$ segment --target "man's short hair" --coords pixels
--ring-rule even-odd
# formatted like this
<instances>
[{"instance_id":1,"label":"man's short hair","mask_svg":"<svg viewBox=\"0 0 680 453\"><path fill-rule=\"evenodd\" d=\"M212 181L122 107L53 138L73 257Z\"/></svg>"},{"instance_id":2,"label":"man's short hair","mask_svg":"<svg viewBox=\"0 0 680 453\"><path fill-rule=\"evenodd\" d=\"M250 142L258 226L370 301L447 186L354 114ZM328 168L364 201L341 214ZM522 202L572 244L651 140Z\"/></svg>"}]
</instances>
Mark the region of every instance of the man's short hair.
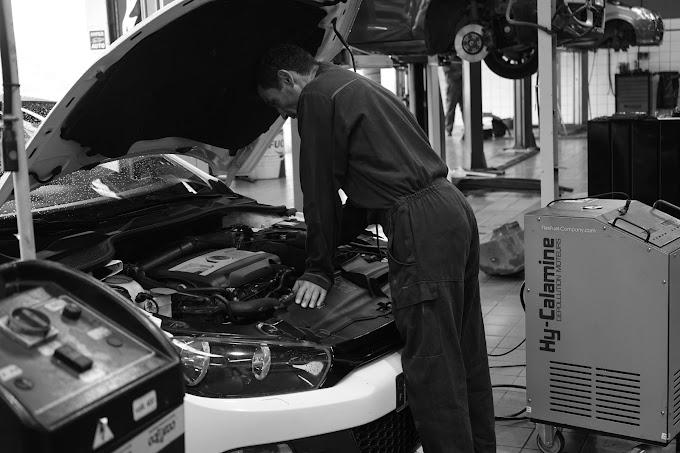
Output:
<instances>
[{"instance_id":1,"label":"man's short hair","mask_svg":"<svg viewBox=\"0 0 680 453\"><path fill-rule=\"evenodd\" d=\"M297 72L297 74L306 75L310 73L318 63L311 54L299 47L289 44L283 44L269 49L263 54L258 64L256 72L256 79L258 86L264 89L280 88L281 84L277 73L280 69Z\"/></svg>"}]
</instances>

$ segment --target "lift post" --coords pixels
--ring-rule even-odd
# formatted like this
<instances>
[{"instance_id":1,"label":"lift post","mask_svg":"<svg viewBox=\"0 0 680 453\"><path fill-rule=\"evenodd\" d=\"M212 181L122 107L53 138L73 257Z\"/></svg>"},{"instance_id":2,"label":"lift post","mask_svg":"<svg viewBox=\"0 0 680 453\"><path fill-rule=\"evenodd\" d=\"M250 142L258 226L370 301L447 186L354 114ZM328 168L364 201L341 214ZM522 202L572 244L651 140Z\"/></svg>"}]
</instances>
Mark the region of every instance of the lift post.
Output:
<instances>
[{"instance_id":1,"label":"lift post","mask_svg":"<svg viewBox=\"0 0 680 453\"><path fill-rule=\"evenodd\" d=\"M2 170L12 172L14 191L15 206L20 247L20 260L27 260L36 259L35 244L30 197L30 188L25 145L22 108L13 22L11 0L0 0L0 55L2 67L3 83L3 120L4 128L2 135Z\"/></svg>"},{"instance_id":2,"label":"lift post","mask_svg":"<svg viewBox=\"0 0 680 453\"><path fill-rule=\"evenodd\" d=\"M429 56L426 68L426 79L427 101L428 114L427 117L427 131L430 143L437 154L446 162L446 144L444 134L443 120L444 116L443 111L443 105L441 97L439 82L439 60L437 56Z\"/></svg>"},{"instance_id":3,"label":"lift post","mask_svg":"<svg viewBox=\"0 0 680 453\"><path fill-rule=\"evenodd\" d=\"M559 198L559 176L557 163L558 159L557 126L557 114L556 89L557 83L556 72L556 36L552 33L548 34L539 28L538 34L539 68L540 147L541 151L541 205L545 206L550 202ZM538 24L548 30L552 30L552 22L556 9L556 0L537 1Z\"/></svg>"},{"instance_id":4,"label":"lift post","mask_svg":"<svg viewBox=\"0 0 680 453\"><path fill-rule=\"evenodd\" d=\"M514 137L514 146L509 149L518 150L527 150L536 148L536 141L533 134L532 115L532 104L531 77L514 81L514 112L515 114L513 127Z\"/></svg>"},{"instance_id":5,"label":"lift post","mask_svg":"<svg viewBox=\"0 0 680 453\"><path fill-rule=\"evenodd\" d=\"M463 59L463 110L465 137L465 147L466 151L471 157L471 162L470 166L473 171L483 171L487 169L487 165L484 153L482 113L482 93L481 70L481 62L472 63Z\"/></svg>"}]
</instances>

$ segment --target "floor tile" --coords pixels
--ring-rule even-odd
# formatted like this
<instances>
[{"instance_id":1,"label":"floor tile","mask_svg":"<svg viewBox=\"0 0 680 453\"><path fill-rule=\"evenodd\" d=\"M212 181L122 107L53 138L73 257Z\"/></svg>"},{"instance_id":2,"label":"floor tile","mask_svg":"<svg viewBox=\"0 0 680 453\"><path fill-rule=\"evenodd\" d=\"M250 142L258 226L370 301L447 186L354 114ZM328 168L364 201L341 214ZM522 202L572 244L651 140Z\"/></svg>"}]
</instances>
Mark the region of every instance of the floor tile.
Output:
<instances>
[{"instance_id":1,"label":"floor tile","mask_svg":"<svg viewBox=\"0 0 680 453\"><path fill-rule=\"evenodd\" d=\"M517 337L512 337L506 336L498 345L499 348L511 349L514 348L519 345L520 346L516 349L519 350L525 350L526 348L526 342L525 342L520 345L521 341L521 340L518 341Z\"/></svg>"},{"instance_id":2,"label":"floor tile","mask_svg":"<svg viewBox=\"0 0 680 453\"><path fill-rule=\"evenodd\" d=\"M496 348L499 344L504 338L504 336L499 336L489 335L487 331L486 336L486 344L487 348Z\"/></svg>"},{"instance_id":3,"label":"floor tile","mask_svg":"<svg viewBox=\"0 0 680 453\"><path fill-rule=\"evenodd\" d=\"M491 378L492 386L495 385L499 386L500 385L514 385L514 381L516 380L516 377L512 376L501 375L497 375L491 374Z\"/></svg>"},{"instance_id":4,"label":"floor tile","mask_svg":"<svg viewBox=\"0 0 680 453\"><path fill-rule=\"evenodd\" d=\"M512 327L516 326L518 322L522 319L522 316L516 316L492 315L490 314L484 317L484 325L493 325L512 326Z\"/></svg>"},{"instance_id":5,"label":"floor tile","mask_svg":"<svg viewBox=\"0 0 680 453\"><path fill-rule=\"evenodd\" d=\"M503 306L497 306L492 309L489 313L491 315L520 316L524 316L524 312L521 306L518 303L518 306L511 305Z\"/></svg>"},{"instance_id":6,"label":"floor tile","mask_svg":"<svg viewBox=\"0 0 680 453\"><path fill-rule=\"evenodd\" d=\"M500 368L496 368L490 367L490 375L498 375L513 376L517 378L521 372L523 367L521 366L509 367L505 367Z\"/></svg>"},{"instance_id":7,"label":"floor tile","mask_svg":"<svg viewBox=\"0 0 680 453\"><path fill-rule=\"evenodd\" d=\"M520 338L525 338L526 336L526 327L523 325L516 325L518 326L514 326L511 330L506 336Z\"/></svg>"},{"instance_id":8,"label":"floor tile","mask_svg":"<svg viewBox=\"0 0 680 453\"><path fill-rule=\"evenodd\" d=\"M499 336L503 337L507 335L512 331L513 327L509 326L489 325L490 326L485 325L485 334L493 336Z\"/></svg>"},{"instance_id":9,"label":"floor tile","mask_svg":"<svg viewBox=\"0 0 680 453\"><path fill-rule=\"evenodd\" d=\"M520 448L524 446L529 437L532 433L534 429L528 428L518 427L503 425L496 426L496 440L497 446L503 446L516 447Z\"/></svg>"},{"instance_id":10,"label":"floor tile","mask_svg":"<svg viewBox=\"0 0 680 453\"><path fill-rule=\"evenodd\" d=\"M589 435L581 448L581 453L624 453L637 446L640 442L622 439L614 437L599 435Z\"/></svg>"},{"instance_id":11,"label":"floor tile","mask_svg":"<svg viewBox=\"0 0 680 453\"><path fill-rule=\"evenodd\" d=\"M522 448L504 446L497 446L496 452L499 453L520 453Z\"/></svg>"}]
</instances>

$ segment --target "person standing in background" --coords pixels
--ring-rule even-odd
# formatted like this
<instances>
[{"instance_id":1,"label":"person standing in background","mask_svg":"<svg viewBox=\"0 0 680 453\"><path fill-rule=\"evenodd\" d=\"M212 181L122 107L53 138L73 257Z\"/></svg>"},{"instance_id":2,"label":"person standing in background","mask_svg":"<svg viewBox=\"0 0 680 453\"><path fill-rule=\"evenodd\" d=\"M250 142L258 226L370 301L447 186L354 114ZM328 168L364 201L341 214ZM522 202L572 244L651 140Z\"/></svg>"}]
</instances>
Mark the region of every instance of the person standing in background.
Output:
<instances>
[{"instance_id":1,"label":"person standing in background","mask_svg":"<svg viewBox=\"0 0 680 453\"><path fill-rule=\"evenodd\" d=\"M462 113L463 111L463 82L462 78L463 68L462 60L455 55L452 55L448 64L443 65L443 68L446 80L446 100L445 123L446 132L448 136L452 135L453 128L455 117L456 106L459 105Z\"/></svg>"}]
</instances>

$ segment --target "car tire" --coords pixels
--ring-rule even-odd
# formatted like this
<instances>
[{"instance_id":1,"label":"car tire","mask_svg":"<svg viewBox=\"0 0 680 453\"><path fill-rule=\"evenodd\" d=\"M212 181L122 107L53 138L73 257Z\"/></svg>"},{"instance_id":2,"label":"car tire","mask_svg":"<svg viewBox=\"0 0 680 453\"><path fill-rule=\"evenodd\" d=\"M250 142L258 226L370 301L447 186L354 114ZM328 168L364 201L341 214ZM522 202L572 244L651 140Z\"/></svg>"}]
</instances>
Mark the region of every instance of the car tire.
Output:
<instances>
[{"instance_id":1,"label":"car tire","mask_svg":"<svg viewBox=\"0 0 680 453\"><path fill-rule=\"evenodd\" d=\"M538 49L532 48L529 52L520 57L507 55L500 51L496 50L490 51L484 60L490 70L501 77L509 79L523 79L532 75L538 71Z\"/></svg>"},{"instance_id":2,"label":"car tire","mask_svg":"<svg viewBox=\"0 0 680 453\"><path fill-rule=\"evenodd\" d=\"M605 35L603 39L603 45L599 47L611 48L616 51L626 51L631 46L636 46L636 35L634 27L626 22L618 20L613 21L608 21L605 26Z\"/></svg>"}]
</instances>

